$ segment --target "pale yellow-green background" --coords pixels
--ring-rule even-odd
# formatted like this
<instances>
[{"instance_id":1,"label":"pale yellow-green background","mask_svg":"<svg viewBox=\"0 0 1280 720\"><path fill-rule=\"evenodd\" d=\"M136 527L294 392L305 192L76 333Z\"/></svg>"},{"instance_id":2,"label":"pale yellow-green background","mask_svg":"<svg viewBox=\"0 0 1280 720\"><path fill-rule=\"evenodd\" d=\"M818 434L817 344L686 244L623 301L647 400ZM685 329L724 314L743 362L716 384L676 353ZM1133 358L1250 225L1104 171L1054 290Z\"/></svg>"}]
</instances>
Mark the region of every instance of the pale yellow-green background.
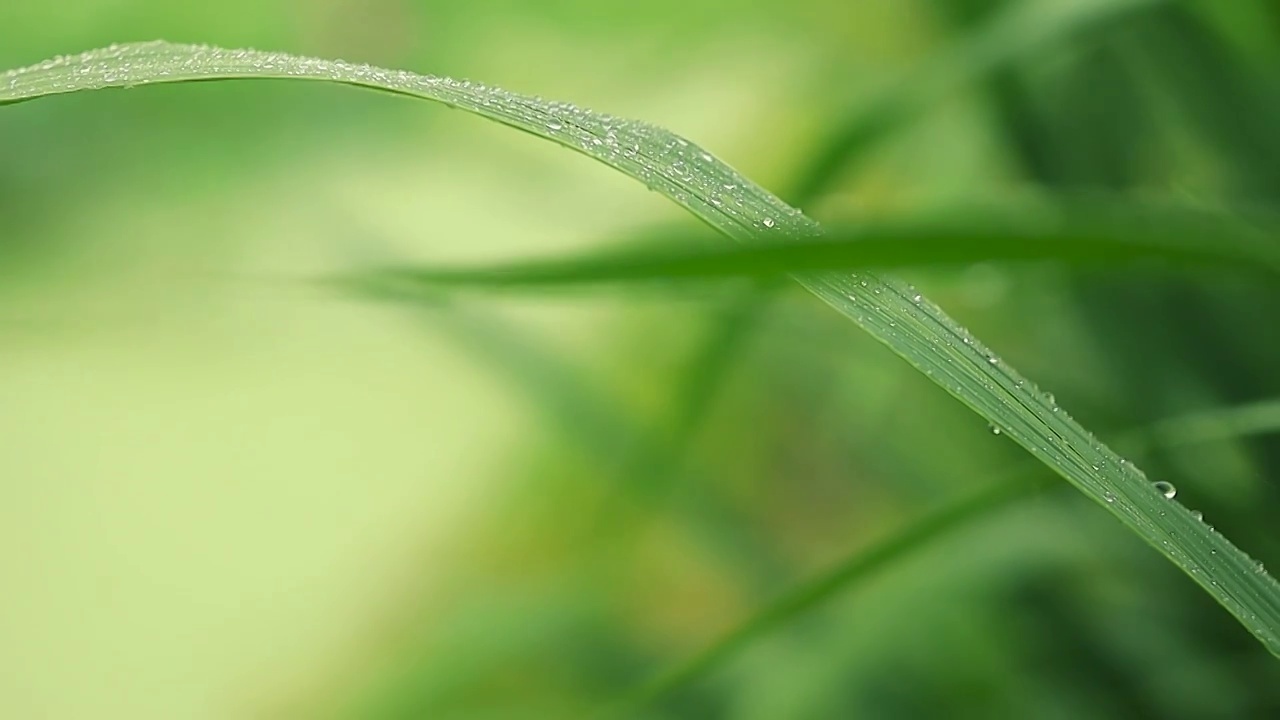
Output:
<instances>
[{"instance_id":1,"label":"pale yellow-green background","mask_svg":"<svg viewBox=\"0 0 1280 720\"><path fill-rule=\"evenodd\" d=\"M708 454L733 507L776 553L785 583L752 585L678 517L641 523L613 493L599 459L582 455L524 389L433 319L307 286L303 278L390 260L490 260L602 246L657 222L690 222L663 199L590 160L456 111L352 89L270 82L199 85L91 94L0 108L0 713L4 718L224 718L297 716L478 717L485 700L492 715L559 716L616 695L520 683L532 667L556 676L557 642L593 617L642 648L655 665L627 666L617 692L704 645L780 589L901 524L937 499L980 486L1016 457L977 420L834 316L801 297L789 295L716 419ZM655 2L441 2L415 0L182 3L154 0L7 0L0 8L0 64L8 68L119 41L160 39L276 49L474 79L658 123L695 139L768 188L789 182L831 119L953 40L928 1ZM963 537L842 608L862 623L743 662L736 677L776 678L739 694L733 717L824 717L821 708L790 714L853 677L874 677L882 652L937 657L1050 706L1090 708L1088 684L1019 679L1022 665L1049 662L1002 654L989 628L1011 628L994 597L1014 578L1073 567L1104 617L1143 617L1142 606L1172 587L1205 605L1174 573L1101 514L1055 495ZM644 422L669 404L670 380L706 323L706 302L613 292L477 304L521 328ZM1089 338L1058 268L1013 275L985 266L933 279L948 306L1025 370L1108 421L1124 383L1105 375L1109 350ZM1017 183L990 113L961 96L810 211L825 218L901 208ZM1153 653L1196 659L1156 618L1120 633ZM424 678L477 686L460 700L393 709ZM1182 689L1153 702L1183 709L1218 677L1169 667ZM1246 457L1218 449L1213 466L1257 479ZM1243 683L1274 681L1274 667L1259 666ZM1141 587L1123 582L1137 567L1155 579ZM595 512L619 526L589 530ZM1183 384L1180 398L1209 397Z\"/></svg>"}]
</instances>

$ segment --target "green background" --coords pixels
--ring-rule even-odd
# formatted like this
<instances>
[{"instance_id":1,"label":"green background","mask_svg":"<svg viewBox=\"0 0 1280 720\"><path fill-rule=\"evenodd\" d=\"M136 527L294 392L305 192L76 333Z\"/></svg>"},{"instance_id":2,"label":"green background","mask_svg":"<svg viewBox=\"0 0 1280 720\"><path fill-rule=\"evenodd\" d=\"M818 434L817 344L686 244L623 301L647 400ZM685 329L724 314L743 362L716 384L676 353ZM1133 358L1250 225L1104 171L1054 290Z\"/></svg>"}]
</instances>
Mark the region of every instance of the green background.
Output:
<instances>
[{"instance_id":1,"label":"green background","mask_svg":"<svg viewBox=\"0 0 1280 720\"><path fill-rule=\"evenodd\" d=\"M203 84L87 94L0 108L0 712L4 717L556 717L590 715L722 636L772 599L936 508L1012 475L1038 476L1013 445L837 315L794 289L743 304L749 290L732 284L468 298L426 315L317 289L300 280L389 261L460 262L543 256L621 244L649 227L695 228L672 204L586 159L461 113L347 88L257 82ZM138 0L14 1L0 8L0 68L117 42L151 38L275 49L479 80L657 123L695 140L785 199L851 118L889 93L930 98L917 112L890 113L880 141L855 156L803 208L824 221L899 216L943 205L1061 189L1270 205L1280 190L1280 13L1268 2L1157 2L1128 13L1108 13L1109 0L907 0L677 3L321 1L188 4ZM642 709L655 717L1269 717L1280 713L1276 662L1212 600L1113 520L1059 483L919 548L856 588L748 647L706 677ZM911 273L922 288L1107 442L1158 419L1267 399L1280 393L1276 289L1254 279L1149 266L1082 270L1047 263ZM1280 564L1276 519L1280 444L1264 436L1119 448L1253 556ZM1103 18L935 99L958 60L1045 31L1090 6ZM654 436L685 449L682 470L646 463L638 449ZM989 31L1007 12L1024 19L1010 33Z\"/></svg>"}]
</instances>

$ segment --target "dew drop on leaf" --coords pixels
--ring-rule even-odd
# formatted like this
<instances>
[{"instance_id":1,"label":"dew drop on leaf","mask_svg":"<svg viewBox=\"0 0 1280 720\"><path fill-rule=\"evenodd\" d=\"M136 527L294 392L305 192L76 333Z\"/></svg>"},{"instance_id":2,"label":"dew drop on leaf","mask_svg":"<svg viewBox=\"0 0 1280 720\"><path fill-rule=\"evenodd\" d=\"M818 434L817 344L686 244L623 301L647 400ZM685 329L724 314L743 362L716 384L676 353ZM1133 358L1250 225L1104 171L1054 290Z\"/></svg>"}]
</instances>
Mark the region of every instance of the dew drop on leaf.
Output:
<instances>
[{"instance_id":1,"label":"dew drop on leaf","mask_svg":"<svg viewBox=\"0 0 1280 720\"><path fill-rule=\"evenodd\" d=\"M1158 491L1167 499L1173 499L1176 495L1176 489L1174 485L1168 482L1162 481L1158 481L1153 484L1154 488Z\"/></svg>"}]
</instances>

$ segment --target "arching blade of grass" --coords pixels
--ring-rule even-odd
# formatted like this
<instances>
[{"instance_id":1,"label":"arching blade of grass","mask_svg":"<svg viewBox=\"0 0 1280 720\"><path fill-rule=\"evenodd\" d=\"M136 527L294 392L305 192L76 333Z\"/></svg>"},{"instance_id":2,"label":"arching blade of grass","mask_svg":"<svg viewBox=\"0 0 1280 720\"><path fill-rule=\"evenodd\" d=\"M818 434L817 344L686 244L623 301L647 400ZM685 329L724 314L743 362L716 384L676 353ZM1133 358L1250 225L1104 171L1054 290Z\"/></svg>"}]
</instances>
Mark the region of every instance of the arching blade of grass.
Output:
<instances>
[{"instance_id":1,"label":"arching blade of grass","mask_svg":"<svg viewBox=\"0 0 1280 720\"><path fill-rule=\"evenodd\" d=\"M1180 207L1077 203L1048 209L1023 207L984 212L962 209L925 217L882 220L851 228L832 228L820 237L743 246L706 247L686 242L566 257L471 268L397 267L375 272L385 279L432 287L534 288L622 281L767 277L817 270L881 269L987 261L1054 260L1112 265L1133 260L1154 259L1200 269L1208 265L1280 274L1280 224L1272 223L1263 228L1241 222L1237 217Z\"/></svg>"},{"instance_id":2,"label":"arching blade of grass","mask_svg":"<svg viewBox=\"0 0 1280 720\"><path fill-rule=\"evenodd\" d=\"M484 85L346 63L263 52L143 42L53 60L0 75L0 104L80 91L164 83L241 78L294 78L342 83L438 101L545 138L603 162L662 193L729 237L745 243L809 239L822 235L820 226L689 141L654 126L515 94ZM1141 472L1073 421L1061 408L908 284L873 274L823 272L796 276L801 284L851 319L1127 525L1179 567L1229 611L1274 654L1280 655L1280 586L1260 565L1177 503L1166 499Z\"/></svg>"}]
</instances>

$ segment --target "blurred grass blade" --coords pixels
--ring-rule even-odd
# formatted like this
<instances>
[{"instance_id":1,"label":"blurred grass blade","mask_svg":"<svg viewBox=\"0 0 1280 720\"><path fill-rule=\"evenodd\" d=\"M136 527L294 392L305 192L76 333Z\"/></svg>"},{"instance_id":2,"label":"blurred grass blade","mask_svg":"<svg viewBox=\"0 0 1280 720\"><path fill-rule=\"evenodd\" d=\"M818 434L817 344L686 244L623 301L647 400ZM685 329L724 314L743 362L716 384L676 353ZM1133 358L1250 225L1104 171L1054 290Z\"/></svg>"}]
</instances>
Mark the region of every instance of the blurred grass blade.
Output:
<instances>
[{"instance_id":1,"label":"blurred grass blade","mask_svg":"<svg viewBox=\"0 0 1280 720\"><path fill-rule=\"evenodd\" d=\"M548 139L603 162L662 193L729 237L748 243L819 237L822 227L687 140L656 127L472 83L347 63L248 50L231 50L155 42L118 46L53 60L0 75L0 104L78 91L164 83L245 78L290 78L337 82L438 101ZM1166 499L1138 470L1072 420L1061 408L908 284L868 273L818 272L796 277L805 287L851 319L1119 519L1179 567L1230 612L1274 654L1280 655L1280 585L1256 562L1174 500Z\"/></svg>"},{"instance_id":2,"label":"blurred grass blade","mask_svg":"<svg viewBox=\"0 0 1280 720\"><path fill-rule=\"evenodd\" d=\"M700 679L759 638L782 627L841 592L845 592L895 560L919 550L952 531L1048 487L1044 481L1026 477L1034 468L1029 467L1010 470L1006 478L977 493L937 510L867 548L861 549L830 569L781 596L686 661L662 673L627 696L618 706L623 716L636 711ZM1280 432L1280 399L1270 399L1238 406L1230 406L1173 417L1124 434L1124 443L1132 445L1173 447L1216 439L1237 438L1269 432Z\"/></svg>"},{"instance_id":3,"label":"blurred grass blade","mask_svg":"<svg viewBox=\"0 0 1280 720\"><path fill-rule=\"evenodd\" d=\"M747 527L735 520L732 512L695 470L683 463L684 447L679 441L636 420L621 401L585 379L580 372L519 328L493 315L454 303L444 296L421 292L405 293L401 288L370 282L357 288L367 298L393 302L448 334L451 339L502 376L536 405L542 418L569 439L601 476L615 478L628 497L643 507L652 508L664 502L663 492L678 483L691 489L681 510L695 515L698 521L689 523L700 543L758 586L771 581L778 563L771 558L771 549ZM607 549L605 542L587 549L591 552Z\"/></svg>"},{"instance_id":4,"label":"blurred grass blade","mask_svg":"<svg viewBox=\"0 0 1280 720\"><path fill-rule=\"evenodd\" d=\"M1132 43L1131 48L1153 72L1172 105L1169 109L1188 119L1207 142L1226 158L1236 178L1238 194L1254 197L1280 198L1280 135L1275 131L1280 118L1280 98L1270 84L1257 82L1223 41L1196 19L1195 11L1184 4L1170 4L1137 27L1141 41Z\"/></svg>"},{"instance_id":5,"label":"blurred grass blade","mask_svg":"<svg viewBox=\"0 0 1280 720\"><path fill-rule=\"evenodd\" d=\"M814 152L812 164L800 172L793 188L782 196L802 206L817 198L873 146L889 135L902 129L928 109L960 88L1015 64L1032 53L1042 52L1045 47L1127 18L1133 13L1164 3L1169 0L1080 0L1073 2L1017 2L975 31L970 33L952 49L939 55L896 83L867 105L852 112L848 118L835 124L839 129Z\"/></svg>"},{"instance_id":6,"label":"blurred grass blade","mask_svg":"<svg viewBox=\"0 0 1280 720\"><path fill-rule=\"evenodd\" d=\"M535 288L607 282L746 277L766 278L814 270L878 269L977 262L1050 260L1102 264L1153 259L1202 269L1206 265L1280 274L1280 223L1269 222L1265 229L1241 222L1237 217L1185 208L1092 203L1034 209L1023 207L983 213L964 208L927 217L910 217L872 222L853 228L831 228L821 237L746 246L705 246L668 239L665 245L471 268L396 267L374 272L385 279L430 287Z\"/></svg>"},{"instance_id":7,"label":"blurred grass blade","mask_svg":"<svg viewBox=\"0 0 1280 720\"><path fill-rule=\"evenodd\" d=\"M1168 445L1183 445L1232 438L1280 433L1280 398L1272 398L1240 406L1192 413L1163 421L1151 428L1150 437L1152 442Z\"/></svg>"},{"instance_id":8,"label":"blurred grass blade","mask_svg":"<svg viewBox=\"0 0 1280 720\"><path fill-rule=\"evenodd\" d=\"M755 640L779 628L879 570L973 520L987 516L997 509L1042 490L1047 484L1019 477L1001 483L932 513L867 549L861 550L826 572L783 595L703 651L655 678L622 701L616 710L618 715L627 716L703 676Z\"/></svg>"}]
</instances>

